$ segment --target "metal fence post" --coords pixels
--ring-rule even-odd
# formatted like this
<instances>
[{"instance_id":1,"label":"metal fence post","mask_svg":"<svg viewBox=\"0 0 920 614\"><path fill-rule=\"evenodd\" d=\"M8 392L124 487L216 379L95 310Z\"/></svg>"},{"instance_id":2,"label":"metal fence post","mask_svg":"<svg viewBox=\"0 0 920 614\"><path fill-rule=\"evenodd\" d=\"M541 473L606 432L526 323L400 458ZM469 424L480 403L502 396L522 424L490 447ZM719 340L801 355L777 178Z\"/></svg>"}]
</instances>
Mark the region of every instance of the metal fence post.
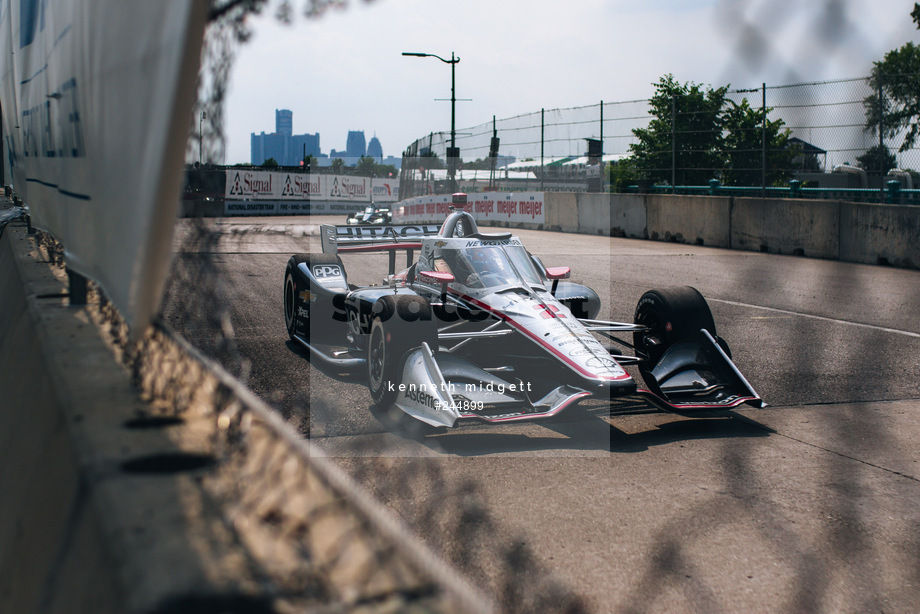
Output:
<instances>
[{"instance_id":1,"label":"metal fence post","mask_svg":"<svg viewBox=\"0 0 920 614\"><path fill-rule=\"evenodd\" d=\"M672 120L671 124L672 140L672 162L671 166L672 184L672 194L676 194L676 161L677 157L676 140L676 103L677 95L672 93Z\"/></svg>"},{"instance_id":2,"label":"metal fence post","mask_svg":"<svg viewBox=\"0 0 920 614\"><path fill-rule=\"evenodd\" d=\"M541 163L540 176L540 192L544 191L544 177L545 173L544 154L545 130L545 108L541 108L540 156Z\"/></svg>"},{"instance_id":3,"label":"metal fence post","mask_svg":"<svg viewBox=\"0 0 920 614\"><path fill-rule=\"evenodd\" d=\"M767 126L766 113L766 87L765 82L762 85L762 186L762 198L766 198L766 184L767 162L767 141L766 130Z\"/></svg>"},{"instance_id":4,"label":"metal fence post","mask_svg":"<svg viewBox=\"0 0 920 614\"><path fill-rule=\"evenodd\" d=\"M879 125L878 129L879 137L879 153L878 151L881 201L884 202L885 197L884 172L885 155L886 151L884 143L884 103L882 83L883 75L879 72L877 83L877 87L879 110Z\"/></svg>"}]
</instances>

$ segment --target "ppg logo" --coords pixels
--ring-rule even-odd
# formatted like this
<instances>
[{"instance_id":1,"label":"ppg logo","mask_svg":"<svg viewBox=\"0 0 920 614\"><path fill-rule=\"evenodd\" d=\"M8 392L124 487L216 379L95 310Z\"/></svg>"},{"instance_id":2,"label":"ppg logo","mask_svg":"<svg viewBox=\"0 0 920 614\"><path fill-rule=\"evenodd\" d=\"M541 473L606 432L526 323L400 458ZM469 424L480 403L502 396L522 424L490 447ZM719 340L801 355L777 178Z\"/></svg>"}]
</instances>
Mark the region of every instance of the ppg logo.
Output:
<instances>
[{"instance_id":1,"label":"ppg logo","mask_svg":"<svg viewBox=\"0 0 920 614\"><path fill-rule=\"evenodd\" d=\"M322 279L332 277L342 277L341 267L337 265L317 265L312 268L314 276L318 279Z\"/></svg>"}]
</instances>

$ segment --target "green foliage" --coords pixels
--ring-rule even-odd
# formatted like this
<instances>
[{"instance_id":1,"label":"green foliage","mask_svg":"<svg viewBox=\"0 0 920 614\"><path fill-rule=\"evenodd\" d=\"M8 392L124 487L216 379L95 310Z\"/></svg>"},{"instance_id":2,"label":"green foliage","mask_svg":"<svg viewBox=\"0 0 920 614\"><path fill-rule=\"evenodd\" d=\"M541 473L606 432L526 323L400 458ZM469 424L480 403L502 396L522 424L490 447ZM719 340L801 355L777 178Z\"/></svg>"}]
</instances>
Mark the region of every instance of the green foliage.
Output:
<instances>
[{"instance_id":1,"label":"green foliage","mask_svg":"<svg viewBox=\"0 0 920 614\"><path fill-rule=\"evenodd\" d=\"M344 161L340 158L336 158L331 161L330 167L333 174L344 174L346 166Z\"/></svg>"},{"instance_id":2,"label":"green foliage","mask_svg":"<svg viewBox=\"0 0 920 614\"><path fill-rule=\"evenodd\" d=\"M706 185L711 178L718 178L726 185L761 185L763 177L763 140L766 135L767 159L766 185L782 184L791 174L791 161L797 152L788 147L789 133L781 119L769 120L770 108L752 108L746 99L739 103L726 99L728 87L706 88L692 83L680 84L670 74L660 79L650 103L651 119L647 128L632 130L638 142L630 145L631 155L629 159L621 161L611 175L611 182L617 186L640 179L671 184L673 166L676 185Z\"/></svg>"},{"instance_id":3,"label":"green foliage","mask_svg":"<svg viewBox=\"0 0 920 614\"><path fill-rule=\"evenodd\" d=\"M890 170L896 167L897 163L895 155L891 153L886 145L876 145L868 150L862 155L857 157L858 166L863 169L872 174L884 175Z\"/></svg>"},{"instance_id":4,"label":"green foliage","mask_svg":"<svg viewBox=\"0 0 920 614\"><path fill-rule=\"evenodd\" d=\"M635 157L631 156L620 160L615 164L608 165L608 178L611 192L624 192L628 187L636 184L640 177Z\"/></svg>"},{"instance_id":5,"label":"green foliage","mask_svg":"<svg viewBox=\"0 0 920 614\"><path fill-rule=\"evenodd\" d=\"M393 177L398 176L398 170L395 166L380 164L372 157L362 156L355 166L355 174L368 177Z\"/></svg>"},{"instance_id":6,"label":"green foliage","mask_svg":"<svg viewBox=\"0 0 920 614\"><path fill-rule=\"evenodd\" d=\"M262 168L277 168L280 166L275 159L270 157L263 162L260 166Z\"/></svg>"},{"instance_id":7,"label":"green foliage","mask_svg":"<svg viewBox=\"0 0 920 614\"><path fill-rule=\"evenodd\" d=\"M886 53L883 60L874 64L870 80L870 84L876 93L865 98L863 102L866 113L865 130L877 134L881 130L883 137L890 138L905 130L907 130L900 151L912 148L920 133L920 77L920 47L909 41L900 48Z\"/></svg>"},{"instance_id":8,"label":"green foliage","mask_svg":"<svg viewBox=\"0 0 920 614\"><path fill-rule=\"evenodd\" d=\"M444 162L433 152L427 151L418 157L418 166L422 169L442 169L446 168Z\"/></svg>"},{"instance_id":9,"label":"green foliage","mask_svg":"<svg viewBox=\"0 0 920 614\"><path fill-rule=\"evenodd\" d=\"M746 186L769 185L782 185L792 176L791 159L801 152L789 148L790 131L784 128L784 123L781 119L771 120L768 117L773 108L752 108L744 98L740 104L731 100L723 115L725 133L723 140L725 164L721 174L722 183L726 185ZM766 175L764 178L764 148L766 152Z\"/></svg>"},{"instance_id":10,"label":"green foliage","mask_svg":"<svg viewBox=\"0 0 920 614\"><path fill-rule=\"evenodd\" d=\"M483 158L470 162L464 162L464 168L470 170L491 170L491 158Z\"/></svg>"},{"instance_id":11,"label":"green foliage","mask_svg":"<svg viewBox=\"0 0 920 614\"><path fill-rule=\"evenodd\" d=\"M375 176L376 162L373 157L361 156L357 163L355 165L355 174L360 176L371 177Z\"/></svg>"},{"instance_id":12,"label":"green foliage","mask_svg":"<svg viewBox=\"0 0 920 614\"><path fill-rule=\"evenodd\" d=\"M672 179L672 166L676 169L675 180L678 185L705 185L721 166L720 154L722 135L721 110L724 104L727 88L707 89L694 83L681 84L669 73L656 84L656 92L650 101L650 113L653 117L646 128L632 130L639 142L629 145L637 167L646 179L669 183Z\"/></svg>"}]
</instances>

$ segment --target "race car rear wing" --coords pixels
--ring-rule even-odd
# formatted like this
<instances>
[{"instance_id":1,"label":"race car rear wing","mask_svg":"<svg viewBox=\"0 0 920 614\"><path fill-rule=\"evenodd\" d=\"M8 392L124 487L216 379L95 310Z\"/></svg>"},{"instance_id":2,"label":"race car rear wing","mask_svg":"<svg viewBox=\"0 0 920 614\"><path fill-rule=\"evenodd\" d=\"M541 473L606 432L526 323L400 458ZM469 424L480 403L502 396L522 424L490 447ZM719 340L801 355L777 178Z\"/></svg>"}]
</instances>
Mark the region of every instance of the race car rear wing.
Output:
<instances>
[{"instance_id":1,"label":"race car rear wing","mask_svg":"<svg viewBox=\"0 0 920 614\"><path fill-rule=\"evenodd\" d=\"M415 250L421 249L421 238L429 236L437 236L440 230L440 224L416 224L418 225L383 226L321 225L321 244L323 253L331 254L363 252L388 252L390 261L390 273L394 273L396 251L407 250L407 266L411 265Z\"/></svg>"}]
</instances>

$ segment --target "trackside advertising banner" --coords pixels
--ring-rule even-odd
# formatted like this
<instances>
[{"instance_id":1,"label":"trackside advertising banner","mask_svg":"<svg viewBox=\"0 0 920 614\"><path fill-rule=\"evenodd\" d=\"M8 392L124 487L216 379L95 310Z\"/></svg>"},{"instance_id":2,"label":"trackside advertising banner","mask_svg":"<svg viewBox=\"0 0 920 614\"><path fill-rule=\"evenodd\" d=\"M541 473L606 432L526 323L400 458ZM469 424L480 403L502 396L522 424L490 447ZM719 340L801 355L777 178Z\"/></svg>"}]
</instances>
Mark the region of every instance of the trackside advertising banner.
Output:
<instances>
[{"instance_id":1,"label":"trackside advertising banner","mask_svg":"<svg viewBox=\"0 0 920 614\"><path fill-rule=\"evenodd\" d=\"M184 153L190 125L203 35L209 3L198 0L3 0L0 4L0 100L2 107L4 144L11 169L13 189L29 207L33 223L63 242L67 267L97 281L131 326L132 334L140 334L158 308L169 267L172 235L181 189Z\"/></svg>"},{"instance_id":2,"label":"trackside advertising banner","mask_svg":"<svg viewBox=\"0 0 920 614\"><path fill-rule=\"evenodd\" d=\"M498 193L469 193L466 210L472 213L477 222L533 223L540 224L545 223L544 192ZM451 199L450 195L424 196L403 201L393 208L393 224L418 223L440 223L448 216Z\"/></svg>"},{"instance_id":3,"label":"trackside advertising banner","mask_svg":"<svg viewBox=\"0 0 920 614\"><path fill-rule=\"evenodd\" d=\"M399 179L359 177L351 176L295 173L242 169L227 169L225 201L263 201L308 200L364 203L375 202L397 202Z\"/></svg>"}]
</instances>

